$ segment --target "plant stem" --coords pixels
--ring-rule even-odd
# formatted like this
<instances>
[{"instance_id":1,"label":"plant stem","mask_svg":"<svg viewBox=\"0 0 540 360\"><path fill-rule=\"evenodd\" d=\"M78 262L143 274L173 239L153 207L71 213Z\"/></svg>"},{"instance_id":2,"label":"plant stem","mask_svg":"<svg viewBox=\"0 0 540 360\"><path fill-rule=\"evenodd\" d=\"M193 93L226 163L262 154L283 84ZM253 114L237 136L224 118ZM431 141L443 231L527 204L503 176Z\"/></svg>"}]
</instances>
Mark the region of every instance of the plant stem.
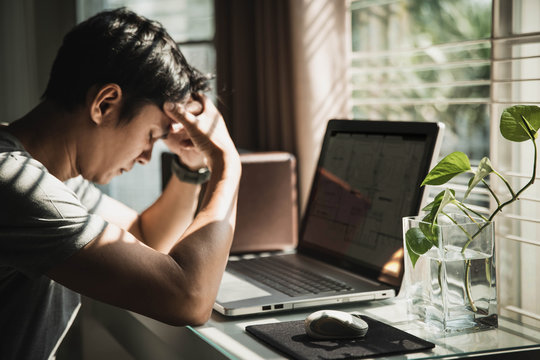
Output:
<instances>
[{"instance_id":1,"label":"plant stem","mask_svg":"<svg viewBox=\"0 0 540 360\"><path fill-rule=\"evenodd\" d=\"M498 206L500 206L501 203L497 196L491 188L483 178L482 181L485 185L490 193L494 198L496 201ZM493 169L493 172L497 174L508 185L508 184L504 178L495 171ZM514 193L513 191L510 187L509 189L513 197Z\"/></svg>"},{"instance_id":2,"label":"plant stem","mask_svg":"<svg viewBox=\"0 0 540 360\"><path fill-rule=\"evenodd\" d=\"M465 244L462 249L462 254L470 244L470 243L485 227L489 225L489 224L498 213L502 211L503 208L518 199L519 196L530 186L534 183L536 175L537 155L537 147L536 143L531 136L531 140L533 144L534 150L534 156L532 173L531 178L526 185L521 188L517 193L511 192L514 194L511 199L499 205L487 220L487 222L474 234L469 239ZM507 183L501 175L500 177Z\"/></svg>"},{"instance_id":3,"label":"plant stem","mask_svg":"<svg viewBox=\"0 0 540 360\"><path fill-rule=\"evenodd\" d=\"M471 306L471 309L475 314L478 310L473 300L470 285L470 281L469 276L470 274L471 260L466 260L465 265L466 266L465 273L465 281L466 291L467 297Z\"/></svg>"},{"instance_id":4,"label":"plant stem","mask_svg":"<svg viewBox=\"0 0 540 360\"><path fill-rule=\"evenodd\" d=\"M531 140L533 144L534 148L534 156L532 173L531 178L526 185L519 190L511 199L498 206L496 210L491 215L488 220L491 221L495 216L498 213L507 205L513 202L530 186L534 183L536 175L537 157L537 147L536 142L535 142L533 137L531 137Z\"/></svg>"},{"instance_id":5,"label":"plant stem","mask_svg":"<svg viewBox=\"0 0 540 360\"><path fill-rule=\"evenodd\" d=\"M497 175L504 183L507 187L510 193L513 198L516 196L513 190L508 182L501 174L494 170L493 169L493 173ZM495 195L488 186L488 188L497 201L497 202L500 206L500 203Z\"/></svg>"},{"instance_id":6,"label":"plant stem","mask_svg":"<svg viewBox=\"0 0 540 360\"><path fill-rule=\"evenodd\" d=\"M488 221L488 219L483 215L466 206L465 204L459 202L455 204L463 211L463 213L471 219L471 221L476 222L470 215L467 211L468 211L481 218L485 221Z\"/></svg>"},{"instance_id":7,"label":"plant stem","mask_svg":"<svg viewBox=\"0 0 540 360\"><path fill-rule=\"evenodd\" d=\"M488 189L496 199L498 205L494 212L490 216L485 224L482 225L476 233L471 236L466 232L469 239L462 248L462 255L475 237L482 232L484 228L488 226L496 215L506 206L518 199L519 196L530 186L534 183L536 177L537 155L537 147L534 136L528 126L524 126L527 130L534 147L534 155L532 173L531 178L526 185L521 188L516 194L514 192L506 179L500 174L494 170L492 171L502 179L512 195L511 199L501 204L488 185ZM469 277L470 273L471 260L466 260L465 281L466 292L472 311L476 313L478 310L472 297L470 286L470 281ZM488 274L487 269L487 262L486 265L486 274ZM523 119L525 123L527 122Z\"/></svg>"},{"instance_id":8,"label":"plant stem","mask_svg":"<svg viewBox=\"0 0 540 360\"><path fill-rule=\"evenodd\" d=\"M468 243L470 243L473 239L471 236L464 227L463 227L454 219L448 214L444 212L442 212L442 214L449 218L452 222L464 232L468 238ZM469 218L472 221L476 223L477 222L472 219L464 210L464 212Z\"/></svg>"},{"instance_id":9,"label":"plant stem","mask_svg":"<svg viewBox=\"0 0 540 360\"><path fill-rule=\"evenodd\" d=\"M438 279L439 287L441 290L441 292L443 288L442 285L442 277L441 279L442 271L442 261L439 261L438 259Z\"/></svg>"},{"instance_id":10,"label":"plant stem","mask_svg":"<svg viewBox=\"0 0 540 360\"><path fill-rule=\"evenodd\" d=\"M470 286L470 280L469 278L471 262L470 260L465 260L465 268L464 281L466 294L472 311L476 313L478 310L473 299ZM468 238L468 241L462 249L461 253L463 254L467 246L471 243L475 236L479 234L484 227L484 226L478 228L480 228L472 237L468 232L464 227L463 227L454 219L448 214L444 212L441 213L446 216L464 233L465 233ZM441 280L441 269L442 271L441 263L439 263L438 272L438 277L439 285L442 289ZM475 223L477 222L465 211L466 210L459 208Z\"/></svg>"},{"instance_id":11,"label":"plant stem","mask_svg":"<svg viewBox=\"0 0 540 360\"><path fill-rule=\"evenodd\" d=\"M485 261L485 266L486 278L488 281L490 285L492 281L491 278L491 262L489 258L486 258Z\"/></svg>"},{"instance_id":12,"label":"plant stem","mask_svg":"<svg viewBox=\"0 0 540 360\"><path fill-rule=\"evenodd\" d=\"M468 240L464 245L462 248L461 252L463 255L467 248L476 236L480 234L491 222L492 221L488 219L482 226L480 226L478 230L471 236L467 233L468 239Z\"/></svg>"}]
</instances>

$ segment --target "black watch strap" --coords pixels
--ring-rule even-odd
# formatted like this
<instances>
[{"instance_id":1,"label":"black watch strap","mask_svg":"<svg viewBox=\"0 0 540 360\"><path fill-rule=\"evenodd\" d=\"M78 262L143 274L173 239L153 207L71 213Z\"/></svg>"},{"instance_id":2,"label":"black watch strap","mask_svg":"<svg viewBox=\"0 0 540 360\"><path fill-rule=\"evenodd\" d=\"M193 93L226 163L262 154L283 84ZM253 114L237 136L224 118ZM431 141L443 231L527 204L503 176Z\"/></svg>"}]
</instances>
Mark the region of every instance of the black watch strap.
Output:
<instances>
[{"instance_id":1,"label":"black watch strap","mask_svg":"<svg viewBox=\"0 0 540 360\"><path fill-rule=\"evenodd\" d=\"M184 165L179 159L179 157L175 154L171 163L171 170L180 181L195 184L202 184L208 181L210 177L210 170L206 167L200 169L195 171L191 170Z\"/></svg>"}]
</instances>

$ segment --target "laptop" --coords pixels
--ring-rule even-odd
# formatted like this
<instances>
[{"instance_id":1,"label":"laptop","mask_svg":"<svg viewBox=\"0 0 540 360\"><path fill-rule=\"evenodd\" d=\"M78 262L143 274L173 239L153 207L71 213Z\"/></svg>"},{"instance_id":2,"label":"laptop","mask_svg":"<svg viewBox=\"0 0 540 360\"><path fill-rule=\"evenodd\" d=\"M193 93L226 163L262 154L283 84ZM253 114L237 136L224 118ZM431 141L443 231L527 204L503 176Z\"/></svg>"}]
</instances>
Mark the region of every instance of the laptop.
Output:
<instances>
[{"instance_id":1,"label":"laptop","mask_svg":"<svg viewBox=\"0 0 540 360\"><path fill-rule=\"evenodd\" d=\"M394 297L398 292L403 274L402 217L418 214L424 199L424 189L420 184L437 158L443 125L439 123L386 121L336 120L328 122L306 209L302 221L297 248L291 252L250 254L230 258L213 309L227 316L265 313L326 305Z\"/></svg>"}]
</instances>

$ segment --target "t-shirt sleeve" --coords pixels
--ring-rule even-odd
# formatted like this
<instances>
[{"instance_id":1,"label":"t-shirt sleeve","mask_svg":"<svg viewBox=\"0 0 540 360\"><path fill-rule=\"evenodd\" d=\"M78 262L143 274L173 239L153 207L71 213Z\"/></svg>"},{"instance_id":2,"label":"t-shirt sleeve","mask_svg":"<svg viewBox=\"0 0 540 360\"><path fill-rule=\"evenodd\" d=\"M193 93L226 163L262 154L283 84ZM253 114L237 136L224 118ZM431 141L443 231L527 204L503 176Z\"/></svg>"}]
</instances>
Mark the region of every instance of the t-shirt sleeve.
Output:
<instances>
[{"instance_id":1,"label":"t-shirt sleeve","mask_svg":"<svg viewBox=\"0 0 540 360\"><path fill-rule=\"evenodd\" d=\"M92 183L85 179L81 176L77 176L77 177L70 179L65 182L66 186L73 191L84 207L91 213L95 213L97 208L98 208L104 197L104 194Z\"/></svg>"},{"instance_id":2,"label":"t-shirt sleeve","mask_svg":"<svg viewBox=\"0 0 540 360\"><path fill-rule=\"evenodd\" d=\"M90 213L71 189L44 169L41 164L30 158L11 154L0 159L0 265L12 267L31 277L42 275L55 265L62 262L95 238L103 231L107 224L105 220L99 216Z\"/></svg>"}]
</instances>

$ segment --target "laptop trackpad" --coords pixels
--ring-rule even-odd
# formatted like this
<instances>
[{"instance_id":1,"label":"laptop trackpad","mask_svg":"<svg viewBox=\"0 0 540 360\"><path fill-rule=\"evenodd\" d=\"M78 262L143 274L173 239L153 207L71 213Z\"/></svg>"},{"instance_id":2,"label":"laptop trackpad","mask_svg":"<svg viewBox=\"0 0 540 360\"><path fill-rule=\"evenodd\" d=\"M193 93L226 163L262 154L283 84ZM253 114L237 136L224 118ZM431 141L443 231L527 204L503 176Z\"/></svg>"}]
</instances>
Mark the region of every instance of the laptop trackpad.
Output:
<instances>
[{"instance_id":1,"label":"laptop trackpad","mask_svg":"<svg viewBox=\"0 0 540 360\"><path fill-rule=\"evenodd\" d=\"M220 303L224 303L261 297L270 295L272 294L230 273L225 272L223 276L216 300Z\"/></svg>"}]
</instances>

